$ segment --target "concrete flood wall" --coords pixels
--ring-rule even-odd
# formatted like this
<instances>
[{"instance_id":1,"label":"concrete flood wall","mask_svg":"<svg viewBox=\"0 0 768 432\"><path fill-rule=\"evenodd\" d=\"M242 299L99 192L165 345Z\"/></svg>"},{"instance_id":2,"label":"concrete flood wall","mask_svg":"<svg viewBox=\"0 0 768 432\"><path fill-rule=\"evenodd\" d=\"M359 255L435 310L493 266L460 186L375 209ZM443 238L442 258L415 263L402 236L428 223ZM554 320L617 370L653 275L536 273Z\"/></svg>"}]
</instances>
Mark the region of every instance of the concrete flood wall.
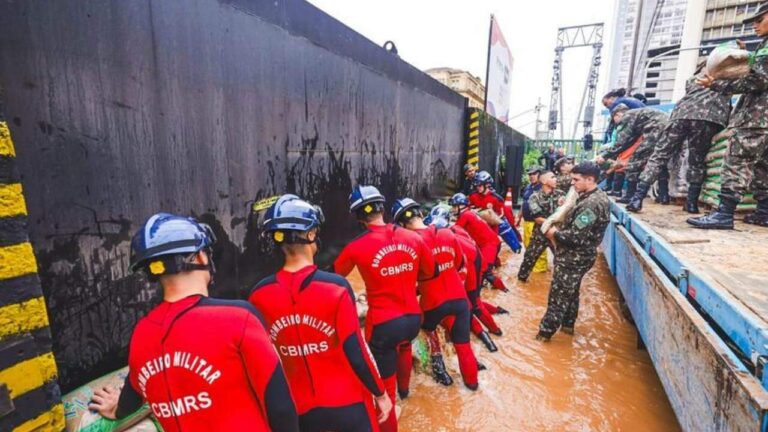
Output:
<instances>
[{"instance_id":1,"label":"concrete flood wall","mask_svg":"<svg viewBox=\"0 0 768 432\"><path fill-rule=\"evenodd\" d=\"M468 110L467 123L467 150L466 159L467 163L477 165L480 170L485 170L496 175L495 179L498 192L503 195L507 187L511 187L516 193L521 183L522 167L527 137L521 133L498 120L483 110L472 108Z\"/></svg>"},{"instance_id":2,"label":"concrete flood wall","mask_svg":"<svg viewBox=\"0 0 768 432\"><path fill-rule=\"evenodd\" d=\"M193 0L181 2L144 0L78 1L11 0L0 3L0 81L8 123L16 144L18 166L29 209L29 236L39 263L39 273L53 331L53 349L59 369L61 387L64 392L123 365L133 325L160 299L157 288L127 272L130 234L150 215L160 210L194 215L213 226L220 241L214 250L218 273L213 295L230 298L244 297L254 283L278 265L248 213L252 201L285 192L295 192L323 206L330 221L321 234L330 251L355 234L355 224L346 212L346 202L351 186L358 183L378 184L391 202L398 195L424 196L443 192L444 186L458 178L464 157L465 99L304 1Z\"/></svg>"}]
</instances>

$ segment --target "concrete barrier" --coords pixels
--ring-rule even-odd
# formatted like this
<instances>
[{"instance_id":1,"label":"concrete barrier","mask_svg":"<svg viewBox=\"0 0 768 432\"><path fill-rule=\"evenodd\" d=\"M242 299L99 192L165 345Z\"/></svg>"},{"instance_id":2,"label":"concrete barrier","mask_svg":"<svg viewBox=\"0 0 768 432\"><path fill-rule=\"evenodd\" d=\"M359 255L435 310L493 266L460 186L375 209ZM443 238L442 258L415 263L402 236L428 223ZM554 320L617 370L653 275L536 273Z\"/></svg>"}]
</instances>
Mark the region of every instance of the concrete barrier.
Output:
<instances>
[{"instance_id":1,"label":"concrete barrier","mask_svg":"<svg viewBox=\"0 0 768 432\"><path fill-rule=\"evenodd\" d=\"M304 1L191 0L182 2L133 0L79 1L10 0L0 3L0 81L6 86L4 99L10 128L14 135L29 213L29 231L54 332L53 347L64 392L124 365L129 338L136 322L159 300L158 289L127 271L130 234L150 215L160 210L193 215L212 226L220 241L214 250L218 272L212 295L242 299L256 281L279 265L248 214L251 202L285 192L297 193L323 206L330 222L322 229L325 253L320 264L327 263L340 243L355 235L356 225L346 212L348 192L355 183L377 184L390 201L405 194L420 198L445 191L445 185L458 179L465 152L465 99Z\"/></svg>"}]
</instances>

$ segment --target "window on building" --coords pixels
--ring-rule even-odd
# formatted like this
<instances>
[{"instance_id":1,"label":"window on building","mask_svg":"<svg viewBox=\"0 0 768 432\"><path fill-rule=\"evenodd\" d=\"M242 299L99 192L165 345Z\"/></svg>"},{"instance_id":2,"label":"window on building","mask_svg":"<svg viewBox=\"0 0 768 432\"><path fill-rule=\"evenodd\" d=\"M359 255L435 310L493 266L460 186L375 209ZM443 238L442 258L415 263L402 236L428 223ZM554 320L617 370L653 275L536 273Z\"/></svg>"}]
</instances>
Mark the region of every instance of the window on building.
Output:
<instances>
[{"instance_id":1,"label":"window on building","mask_svg":"<svg viewBox=\"0 0 768 432\"><path fill-rule=\"evenodd\" d=\"M647 78L658 78L660 75L660 73L658 72L648 72L647 74Z\"/></svg>"},{"instance_id":2,"label":"window on building","mask_svg":"<svg viewBox=\"0 0 768 432\"><path fill-rule=\"evenodd\" d=\"M646 84L646 88L654 88L658 87L658 83L656 82L649 82Z\"/></svg>"}]
</instances>

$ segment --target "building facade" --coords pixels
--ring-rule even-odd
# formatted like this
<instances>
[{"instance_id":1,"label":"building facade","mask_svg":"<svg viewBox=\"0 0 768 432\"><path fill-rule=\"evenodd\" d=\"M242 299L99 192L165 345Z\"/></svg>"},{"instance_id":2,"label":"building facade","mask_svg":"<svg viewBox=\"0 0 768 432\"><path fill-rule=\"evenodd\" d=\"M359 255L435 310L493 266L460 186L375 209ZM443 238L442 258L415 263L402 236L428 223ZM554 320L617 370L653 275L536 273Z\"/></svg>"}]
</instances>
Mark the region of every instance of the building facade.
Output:
<instances>
[{"instance_id":1,"label":"building facade","mask_svg":"<svg viewBox=\"0 0 768 432\"><path fill-rule=\"evenodd\" d=\"M447 86L468 99L470 108L475 108L484 109L485 87L480 78L474 76L466 71L450 68L432 68L424 72L441 83Z\"/></svg>"},{"instance_id":2,"label":"building facade","mask_svg":"<svg viewBox=\"0 0 768 432\"><path fill-rule=\"evenodd\" d=\"M623 87L629 89L632 93L639 92L656 101L665 101L671 98L674 85L677 57L673 56L650 62L646 61L660 49L681 44L688 0L667 0L663 2L659 0L617 0L614 15L613 45L610 70L608 82L611 89ZM630 81L630 67L632 76Z\"/></svg>"}]
</instances>

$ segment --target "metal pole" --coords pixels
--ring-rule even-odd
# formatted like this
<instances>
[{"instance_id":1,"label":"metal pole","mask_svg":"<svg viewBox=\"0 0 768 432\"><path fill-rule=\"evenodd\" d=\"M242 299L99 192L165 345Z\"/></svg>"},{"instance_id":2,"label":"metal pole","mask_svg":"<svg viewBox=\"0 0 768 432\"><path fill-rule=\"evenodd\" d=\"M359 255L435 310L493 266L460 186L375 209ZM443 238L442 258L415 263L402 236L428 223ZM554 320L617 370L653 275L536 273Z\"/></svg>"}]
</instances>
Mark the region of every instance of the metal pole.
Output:
<instances>
[{"instance_id":1,"label":"metal pole","mask_svg":"<svg viewBox=\"0 0 768 432\"><path fill-rule=\"evenodd\" d=\"M630 64L628 74L627 91L630 92L632 88L633 82L633 78L635 67L637 51L637 47L639 40L639 35L640 27L642 16L643 0L638 0L636 19L633 38L633 42L631 54Z\"/></svg>"}]
</instances>

